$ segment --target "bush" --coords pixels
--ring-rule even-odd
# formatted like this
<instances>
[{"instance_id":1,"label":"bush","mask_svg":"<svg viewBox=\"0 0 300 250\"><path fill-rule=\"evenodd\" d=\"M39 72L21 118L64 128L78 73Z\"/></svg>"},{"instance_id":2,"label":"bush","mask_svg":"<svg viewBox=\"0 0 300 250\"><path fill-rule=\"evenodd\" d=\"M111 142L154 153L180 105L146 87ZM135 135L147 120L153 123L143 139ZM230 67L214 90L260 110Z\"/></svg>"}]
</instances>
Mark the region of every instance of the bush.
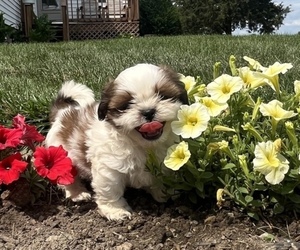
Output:
<instances>
[{"instance_id":1,"label":"bush","mask_svg":"<svg viewBox=\"0 0 300 250\"><path fill-rule=\"evenodd\" d=\"M294 81L294 89L292 93L280 86L279 75L285 73L293 66L289 63L281 64L277 62L268 67L264 67L258 62L248 57L243 57L249 64L248 66L236 68L235 56L231 56L229 62L231 74L220 74L220 63L215 63L213 81L206 86L199 77L181 76L188 92L191 105L182 105L178 113L178 120L172 123L172 131L181 137L181 142L170 147L163 164L172 171L166 175L160 166L156 163L152 155L149 159L148 166L150 170L165 186L168 194L174 194L174 190L187 192L191 201L196 202L198 198L215 197L218 206L223 207L225 200L234 202L251 217L258 219L260 214L267 211L272 215L288 210L300 211L300 145L296 134L299 130L300 124L299 114L300 90L300 81Z\"/></svg>"},{"instance_id":2,"label":"bush","mask_svg":"<svg viewBox=\"0 0 300 250\"><path fill-rule=\"evenodd\" d=\"M6 41L10 36L13 33L14 29L14 28L10 26L5 24L5 22L4 18L3 13L0 13L0 43L2 43Z\"/></svg>"},{"instance_id":3,"label":"bush","mask_svg":"<svg viewBox=\"0 0 300 250\"><path fill-rule=\"evenodd\" d=\"M39 42L48 42L54 39L55 33L51 26L51 21L49 21L47 15L43 15L39 17L36 17L34 21L33 28L30 33L29 36L30 41Z\"/></svg>"}]
</instances>

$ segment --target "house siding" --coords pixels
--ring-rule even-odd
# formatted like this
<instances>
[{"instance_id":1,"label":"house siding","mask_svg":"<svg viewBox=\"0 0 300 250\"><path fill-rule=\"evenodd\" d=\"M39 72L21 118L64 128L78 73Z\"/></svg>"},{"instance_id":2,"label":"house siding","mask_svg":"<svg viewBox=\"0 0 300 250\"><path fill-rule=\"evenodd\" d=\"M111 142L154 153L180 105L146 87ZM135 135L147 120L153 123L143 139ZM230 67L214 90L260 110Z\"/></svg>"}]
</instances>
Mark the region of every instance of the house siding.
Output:
<instances>
[{"instance_id":1,"label":"house siding","mask_svg":"<svg viewBox=\"0 0 300 250\"><path fill-rule=\"evenodd\" d=\"M8 25L15 26L13 27L18 27L21 22L21 7L20 0L0 0L0 12L4 14L5 23Z\"/></svg>"}]
</instances>

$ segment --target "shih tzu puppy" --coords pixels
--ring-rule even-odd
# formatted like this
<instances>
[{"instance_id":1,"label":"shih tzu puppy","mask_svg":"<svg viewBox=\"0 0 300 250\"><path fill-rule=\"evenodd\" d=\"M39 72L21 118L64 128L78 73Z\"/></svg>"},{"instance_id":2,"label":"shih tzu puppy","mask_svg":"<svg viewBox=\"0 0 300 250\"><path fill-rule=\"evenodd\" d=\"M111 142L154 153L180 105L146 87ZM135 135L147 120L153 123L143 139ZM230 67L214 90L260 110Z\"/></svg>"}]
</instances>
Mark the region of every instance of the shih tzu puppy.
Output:
<instances>
[{"instance_id":1,"label":"shih tzu puppy","mask_svg":"<svg viewBox=\"0 0 300 250\"><path fill-rule=\"evenodd\" d=\"M65 187L66 196L74 201L90 199L91 195L81 183L81 179L90 179L100 214L110 220L118 220L127 218L131 216L131 209L123 197L124 191L127 186L135 188L143 188L150 192L155 200L164 201L164 194L159 186L155 185L154 178L145 166L149 150L156 155L157 161L162 162L166 154L167 148L173 144L177 138L171 131L171 123L177 116L177 112L182 104L187 104L188 100L184 85L180 82L178 74L170 69L149 64L139 64L122 71L116 78L105 86L102 92L100 102L95 101L93 91L86 86L71 81L64 83L53 103L50 114L51 128L46 138L46 146L57 146L62 145L66 151L79 172L74 183Z\"/></svg>"}]
</instances>

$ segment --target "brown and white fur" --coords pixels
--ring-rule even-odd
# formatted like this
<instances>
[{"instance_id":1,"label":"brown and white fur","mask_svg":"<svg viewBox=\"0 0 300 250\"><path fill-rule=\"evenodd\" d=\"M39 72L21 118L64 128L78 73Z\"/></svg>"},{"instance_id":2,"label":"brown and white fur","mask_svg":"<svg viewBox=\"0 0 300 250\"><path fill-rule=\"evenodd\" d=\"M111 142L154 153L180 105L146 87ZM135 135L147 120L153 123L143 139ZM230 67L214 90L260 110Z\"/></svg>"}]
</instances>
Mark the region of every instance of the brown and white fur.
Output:
<instances>
[{"instance_id":1,"label":"brown and white fur","mask_svg":"<svg viewBox=\"0 0 300 250\"><path fill-rule=\"evenodd\" d=\"M110 220L124 219L131 216L131 209L123 197L124 191L127 186L146 189L158 201L164 201L164 195L161 189L154 185L154 178L146 169L145 165L149 149L155 154L159 162L163 161L168 147L174 143L176 136L172 133L170 123L176 118L178 110L182 104L188 104L187 96L184 86L180 81L178 74L167 68L148 64L138 64L121 72L116 79L107 84L102 92L100 103L95 101L93 91L86 86L71 81L64 83L55 100L51 110L50 119L52 126L46 138L46 146L52 146L62 145L77 168L79 175L73 184L65 186L66 196L75 201L90 199L91 195L82 184L80 180L88 178L95 193L95 200L98 206L100 214Z\"/></svg>"}]
</instances>

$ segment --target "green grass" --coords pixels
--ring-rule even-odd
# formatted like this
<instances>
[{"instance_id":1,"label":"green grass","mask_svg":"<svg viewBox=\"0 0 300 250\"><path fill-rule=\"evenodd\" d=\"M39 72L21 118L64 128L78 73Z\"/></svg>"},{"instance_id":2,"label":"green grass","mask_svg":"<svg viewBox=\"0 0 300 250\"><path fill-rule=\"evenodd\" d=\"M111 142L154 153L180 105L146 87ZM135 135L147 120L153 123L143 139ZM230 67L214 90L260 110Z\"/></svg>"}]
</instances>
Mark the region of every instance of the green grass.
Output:
<instances>
[{"instance_id":1,"label":"green grass","mask_svg":"<svg viewBox=\"0 0 300 250\"><path fill-rule=\"evenodd\" d=\"M224 67L223 71L229 73L228 62L229 55L235 55L238 61L238 66L246 65L242 58L244 54L255 59L265 66L272 64L276 61L292 63L295 67L282 77L281 83L292 89L294 79L300 80L300 36L274 35L271 36L191 36L169 37L153 37L130 39L121 39L45 44L41 43L33 44L4 44L0 46L0 124L7 125L13 116L20 113L26 116L28 120L38 125L42 129L46 129L49 106L53 97L60 87L63 81L72 79L86 84L96 92L96 96L99 97L101 86L110 78L116 77L118 73L127 67L143 62L168 65L177 71L186 75L200 76L207 84L212 80L212 66L216 61L220 61Z\"/></svg>"}]
</instances>

